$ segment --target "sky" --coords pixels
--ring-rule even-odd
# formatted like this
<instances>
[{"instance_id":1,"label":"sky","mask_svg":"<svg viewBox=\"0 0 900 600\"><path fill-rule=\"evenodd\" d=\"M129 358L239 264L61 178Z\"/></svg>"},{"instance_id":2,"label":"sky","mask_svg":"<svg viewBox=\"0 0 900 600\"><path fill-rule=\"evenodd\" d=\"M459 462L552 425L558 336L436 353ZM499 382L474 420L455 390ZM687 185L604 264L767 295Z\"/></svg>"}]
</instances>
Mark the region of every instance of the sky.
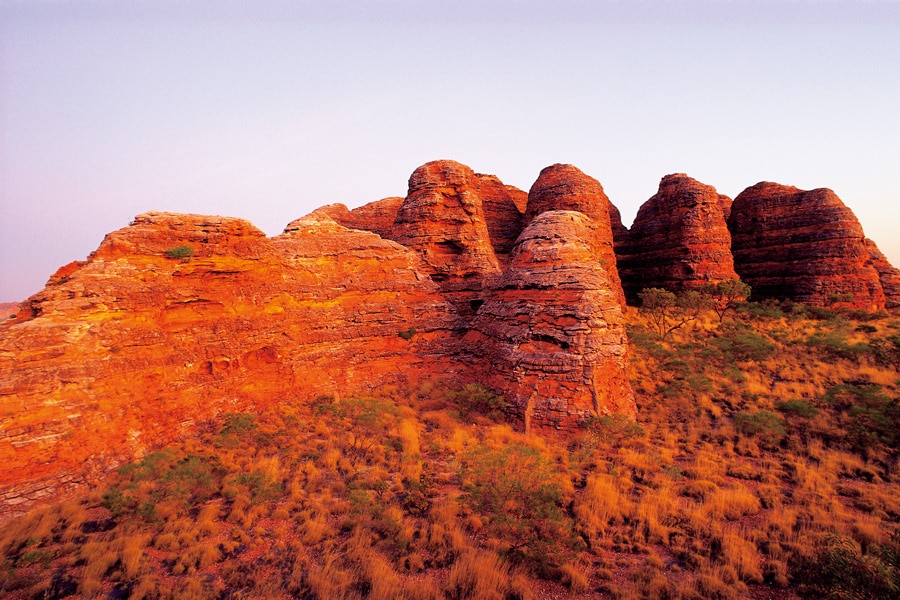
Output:
<instances>
[{"instance_id":1,"label":"sky","mask_svg":"<svg viewBox=\"0 0 900 600\"><path fill-rule=\"evenodd\" d=\"M761 180L809 188L830 187L854 210L864 229L897 267L900 257L900 1L755 0L581 1L493 0L441 2L403 0L333 1L0 0L0 302L22 300L41 289L59 265L86 258L108 232L127 226L136 214L154 210L242 217L274 236L289 222L323 205L338 202L354 207L388 196L404 196L412 170L428 161L451 158L527 191L544 166L569 162L599 180L628 225L664 175L682 171L732 197Z\"/></svg>"}]
</instances>

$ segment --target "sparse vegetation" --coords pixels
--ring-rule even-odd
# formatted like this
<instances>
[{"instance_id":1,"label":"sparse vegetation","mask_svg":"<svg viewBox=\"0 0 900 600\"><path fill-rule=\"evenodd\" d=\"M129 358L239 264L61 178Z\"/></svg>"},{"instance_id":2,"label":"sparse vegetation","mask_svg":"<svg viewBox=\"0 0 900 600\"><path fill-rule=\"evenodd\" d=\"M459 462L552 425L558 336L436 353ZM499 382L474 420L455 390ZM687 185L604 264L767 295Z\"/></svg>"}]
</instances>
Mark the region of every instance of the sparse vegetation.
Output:
<instances>
[{"instance_id":1,"label":"sparse vegetation","mask_svg":"<svg viewBox=\"0 0 900 600\"><path fill-rule=\"evenodd\" d=\"M710 305L709 298L696 291L688 291L677 294L661 288L645 288L639 292L641 303L641 311L647 315L648 323L660 339L664 339L674 331L696 320L702 311Z\"/></svg>"},{"instance_id":2,"label":"sparse vegetation","mask_svg":"<svg viewBox=\"0 0 900 600\"><path fill-rule=\"evenodd\" d=\"M166 250L164 253L167 258L182 260L190 260L194 255L194 249L187 245L177 245Z\"/></svg>"},{"instance_id":3,"label":"sparse vegetation","mask_svg":"<svg viewBox=\"0 0 900 600\"><path fill-rule=\"evenodd\" d=\"M751 293L751 287L738 279L731 279L703 285L698 291L709 299L709 306L716 314L720 322L724 321L724 317L729 311L733 311L750 297Z\"/></svg>"},{"instance_id":4,"label":"sparse vegetation","mask_svg":"<svg viewBox=\"0 0 900 600\"><path fill-rule=\"evenodd\" d=\"M742 303L724 322L707 310L698 312L691 327L678 327L661 336L647 311L629 315L629 375L639 403L637 421L618 415L598 416L570 435L543 438L518 432L503 399L482 386L431 382L374 391L370 396L284 399L256 413L228 414L198 437L160 449L119 470L94 494L35 510L6 524L0 533L0 584L6 597L267 598L537 599L546 594L591 598L897 598L900 548L900 414L896 365L873 349L890 341L900 324L886 316L858 320L840 308L814 314L788 305Z\"/></svg>"}]
</instances>

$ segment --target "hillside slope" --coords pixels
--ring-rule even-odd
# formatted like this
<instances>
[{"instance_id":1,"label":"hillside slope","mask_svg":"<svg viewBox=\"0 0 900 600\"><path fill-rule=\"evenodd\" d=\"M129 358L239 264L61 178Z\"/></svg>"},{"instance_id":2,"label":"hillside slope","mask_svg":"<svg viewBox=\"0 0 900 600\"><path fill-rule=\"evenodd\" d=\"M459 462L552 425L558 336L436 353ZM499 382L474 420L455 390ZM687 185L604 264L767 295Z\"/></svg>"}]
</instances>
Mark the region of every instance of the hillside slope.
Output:
<instances>
[{"instance_id":1,"label":"hillside slope","mask_svg":"<svg viewBox=\"0 0 900 600\"><path fill-rule=\"evenodd\" d=\"M31 512L7 524L0 539L4 592L9 597L300 598L895 598L900 587L900 502L898 372L900 365L900 320L896 316L808 309L796 305L746 304L719 321L711 312L660 339L643 315L630 311L627 317L632 350L628 371L638 404L638 420L613 416L594 419L567 438L526 435L507 422L502 400L477 385L457 389L437 379L377 389L363 396L340 394L272 403L258 410L228 414L197 437L167 447L119 469L108 485L92 494Z\"/></svg>"}]
</instances>

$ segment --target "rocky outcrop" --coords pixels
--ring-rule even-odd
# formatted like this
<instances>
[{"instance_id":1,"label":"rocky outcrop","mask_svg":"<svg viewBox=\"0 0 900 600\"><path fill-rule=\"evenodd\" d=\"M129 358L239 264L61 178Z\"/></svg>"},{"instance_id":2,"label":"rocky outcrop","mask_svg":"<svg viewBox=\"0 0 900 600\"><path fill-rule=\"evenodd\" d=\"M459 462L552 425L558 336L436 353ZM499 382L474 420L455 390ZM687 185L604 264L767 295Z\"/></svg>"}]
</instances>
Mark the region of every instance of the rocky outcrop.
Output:
<instances>
[{"instance_id":1,"label":"rocky outcrop","mask_svg":"<svg viewBox=\"0 0 900 600\"><path fill-rule=\"evenodd\" d=\"M4 303L0 303L0 325L12 324L7 322L18 317L19 303L15 302L6 302Z\"/></svg>"},{"instance_id":2,"label":"rocky outcrop","mask_svg":"<svg viewBox=\"0 0 900 600\"><path fill-rule=\"evenodd\" d=\"M628 230L623 224L620 211L616 206L610 203L609 208L610 223L614 241L614 247L617 248L622 243L627 242ZM616 250L617 264L618 269L618 250Z\"/></svg>"},{"instance_id":3,"label":"rocky outcrop","mask_svg":"<svg viewBox=\"0 0 900 600\"><path fill-rule=\"evenodd\" d=\"M392 239L416 252L421 258L425 271L454 304L461 315L471 317L481 304L487 288L500 273L500 266L492 245L480 189L480 180L469 167L452 161L441 160L428 163L416 169L410 178L407 197L399 209L391 235Z\"/></svg>"},{"instance_id":4,"label":"rocky outcrop","mask_svg":"<svg viewBox=\"0 0 900 600\"><path fill-rule=\"evenodd\" d=\"M496 256L501 265L506 265L516 240L523 229L524 214L527 206L528 194L517 188L503 184L496 176L490 175L476 174L478 185L478 194L481 199L485 219L488 230L490 241Z\"/></svg>"},{"instance_id":5,"label":"rocky outcrop","mask_svg":"<svg viewBox=\"0 0 900 600\"><path fill-rule=\"evenodd\" d=\"M613 291L620 304L624 307L625 301L617 268L610 214L612 206L601 185L597 180L585 174L576 167L565 164L555 164L542 170L538 178L532 186L528 194L528 202L525 217L525 223L529 223L543 212L553 210L576 211L583 213L595 221L597 225L595 233L596 237L591 244L596 250L596 258L607 272Z\"/></svg>"},{"instance_id":6,"label":"rocky outcrop","mask_svg":"<svg viewBox=\"0 0 900 600\"><path fill-rule=\"evenodd\" d=\"M735 198L729 220L735 269L743 281L751 286L753 299L787 299L811 305L827 305L840 298L843 304L866 310L885 308L885 298L878 273L871 262L862 229L853 212L847 208L833 191L826 189L806 191L774 183L762 182L745 190Z\"/></svg>"},{"instance_id":7,"label":"rocky outcrop","mask_svg":"<svg viewBox=\"0 0 900 600\"><path fill-rule=\"evenodd\" d=\"M350 210L342 203L327 205L318 209L311 214L316 215L325 215L344 227L373 232L384 238L389 239L397 213L404 200L402 197L388 197Z\"/></svg>"},{"instance_id":8,"label":"rocky outcrop","mask_svg":"<svg viewBox=\"0 0 900 600\"><path fill-rule=\"evenodd\" d=\"M527 430L571 430L590 416L614 412L634 415L635 411L633 396L625 375L626 338L621 308L611 285L608 273L597 259L598 251L594 244L600 225L583 213L571 211L546 211L537 215L519 237L509 266L493 286L463 341L464 347L476 357L478 364L493 366L484 375L482 381L512 402L518 415L525 420Z\"/></svg>"},{"instance_id":9,"label":"rocky outcrop","mask_svg":"<svg viewBox=\"0 0 900 600\"><path fill-rule=\"evenodd\" d=\"M867 238L865 241L870 257L870 263L877 271L885 298L885 308L895 308L900 306L900 270L892 266L884 254L881 252L873 241Z\"/></svg>"},{"instance_id":10,"label":"rocky outcrop","mask_svg":"<svg viewBox=\"0 0 900 600\"><path fill-rule=\"evenodd\" d=\"M630 230L620 231L616 237L617 266L628 303L634 305L639 305L638 293L644 288L657 287L677 292L696 288L707 283L737 278L731 252L731 238L724 213L730 206L730 199L719 194L713 187L699 182L683 174L671 174L661 179L658 192L641 206Z\"/></svg>"},{"instance_id":11,"label":"rocky outcrop","mask_svg":"<svg viewBox=\"0 0 900 600\"><path fill-rule=\"evenodd\" d=\"M0 515L80 485L93 483L114 467L186 434L225 413L245 410L289 396L312 398L321 393L365 391L376 385L457 372L451 333L458 317L428 277L415 253L371 233L346 229L323 215L293 222L286 234L270 239L246 221L216 217L151 213L137 217L131 226L108 235L98 250L86 261L62 268L43 291L27 301L18 321L0 331Z\"/></svg>"}]
</instances>

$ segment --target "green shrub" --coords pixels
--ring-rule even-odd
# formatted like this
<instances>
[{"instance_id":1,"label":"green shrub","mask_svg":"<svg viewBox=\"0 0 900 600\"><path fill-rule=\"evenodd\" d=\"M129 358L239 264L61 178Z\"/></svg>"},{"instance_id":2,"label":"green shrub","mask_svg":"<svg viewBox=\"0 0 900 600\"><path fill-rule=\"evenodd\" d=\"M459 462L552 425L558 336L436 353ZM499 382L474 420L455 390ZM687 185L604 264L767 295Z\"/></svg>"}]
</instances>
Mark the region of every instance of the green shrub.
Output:
<instances>
[{"instance_id":1,"label":"green shrub","mask_svg":"<svg viewBox=\"0 0 900 600\"><path fill-rule=\"evenodd\" d=\"M501 419L508 405L504 398L495 394L485 387L479 384L471 383L461 389L448 391L446 395L447 402L452 405L463 419L467 419L474 413L494 419Z\"/></svg>"},{"instance_id":2,"label":"green shrub","mask_svg":"<svg viewBox=\"0 0 900 600\"><path fill-rule=\"evenodd\" d=\"M168 249L163 253L167 258L185 260L190 259L194 254L194 250L190 246L184 245L179 245Z\"/></svg>"},{"instance_id":3,"label":"green shrub","mask_svg":"<svg viewBox=\"0 0 900 600\"><path fill-rule=\"evenodd\" d=\"M554 463L534 448L523 443L511 442L501 448L478 445L462 457L460 473L467 501L472 508L485 517L485 523L489 531L506 543L510 554L528 560L537 570L545 572L566 562L571 557L575 543L573 524L563 510L562 478Z\"/></svg>"},{"instance_id":4,"label":"green shrub","mask_svg":"<svg viewBox=\"0 0 900 600\"><path fill-rule=\"evenodd\" d=\"M398 334L399 337L407 341L413 338L417 331L415 327L409 327L408 329L400 332Z\"/></svg>"},{"instance_id":5,"label":"green shrub","mask_svg":"<svg viewBox=\"0 0 900 600\"><path fill-rule=\"evenodd\" d=\"M700 313L710 306L711 302L709 298L695 291L686 291L677 295L670 291L659 288L645 288L639 292L641 303L640 311L647 317L651 327L661 340L667 337L672 331L696 320Z\"/></svg>"},{"instance_id":6,"label":"green shrub","mask_svg":"<svg viewBox=\"0 0 900 600\"><path fill-rule=\"evenodd\" d=\"M776 402L775 409L789 416L794 416L807 419L815 416L819 412L817 408L810 403L806 401L797 399Z\"/></svg>"},{"instance_id":7,"label":"green shrub","mask_svg":"<svg viewBox=\"0 0 900 600\"><path fill-rule=\"evenodd\" d=\"M900 401L887 395L879 385L869 385L838 384L821 397L823 402L846 415L846 440L852 448L858 451L866 452L881 444L894 449L900 448Z\"/></svg>"},{"instance_id":8,"label":"green shrub","mask_svg":"<svg viewBox=\"0 0 900 600\"><path fill-rule=\"evenodd\" d=\"M776 345L763 336L745 327L735 327L726 330L718 337L711 339L710 343L719 349L729 362L761 361L770 356L775 349Z\"/></svg>"},{"instance_id":9,"label":"green shrub","mask_svg":"<svg viewBox=\"0 0 900 600\"><path fill-rule=\"evenodd\" d=\"M873 340L871 347L875 359L882 365L892 367L900 371L900 334L894 334L886 337Z\"/></svg>"},{"instance_id":10,"label":"green shrub","mask_svg":"<svg viewBox=\"0 0 900 600\"><path fill-rule=\"evenodd\" d=\"M709 305L718 317L720 322L723 320L725 314L730 310L734 310L751 295L751 287L738 279L732 279L714 283L710 283L703 286L699 289L700 294L709 298Z\"/></svg>"},{"instance_id":11,"label":"green shrub","mask_svg":"<svg viewBox=\"0 0 900 600\"><path fill-rule=\"evenodd\" d=\"M761 302L747 302L736 305L736 311L758 318L781 319L786 315L778 302L773 300L765 300Z\"/></svg>"},{"instance_id":12,"label":"green shrub","mask_svg":"<svg viewBox=\"0 0 900 600\"><path fill-rule=\"evenodd\" d=\"M612 446L617 446L626 441L645 437L645 429L632 418L622 414L613 414L592 417L584 422L582 426L589 434L593 438L598 442Z\"/></svg>"},{"instance_id":13,"label":"green shrub","mask_svg":"<svg viewBox=\"0 0 900 600\"><path fill-rule=\"evenodd\" d=\"M770 450L776 449L786 434L783 421L780 416L770 411L762 410L755 413L742 412L735 414L734 419L735 428L738 432L748 436L757 438L763 447Z\"/></svg>"},{"instance_id":14,"label":"green shrub","mask_svg":"<svg viewBox=\"0 0 900 600\"><path fill-rule=\"evenodd\" d=\"M673 352L663 347L658 340L658 335L654 335L641 325L633 325L629 324L626 328L628 338L630 343L636 347L646 352L658 360L667 360L674 356Z\"/></svg>"},{"instance_id":15,"label":"green shrub","mask_svg":"<svg viewBox=\"0 0 900 600\"><path fill-rule=\"evenodd\" d=\"M827 539L827 545L812 558L799 562L794 571L794 577L801 585L800 590L802 598L836 600L893 600L900 597L900 574L896 560L896 547L877 547L873 553L863 553L857 543L846 537L832 536Z\"/></svg>"},{"instance_id":16,"label":"green shrub","mask_svg":"<svg viewBox=\"0 0 900 600\"><path fill-rule=\"evenodd\" d=\"M826 332L817 332L811 335L805 343L809 347L818 349L827 358L852 360L857 361L864 355L870 352L870 347L864 343L859 343L851 344L846 340L846 336L840 329Z\"/></svg>"}]
</instances>

